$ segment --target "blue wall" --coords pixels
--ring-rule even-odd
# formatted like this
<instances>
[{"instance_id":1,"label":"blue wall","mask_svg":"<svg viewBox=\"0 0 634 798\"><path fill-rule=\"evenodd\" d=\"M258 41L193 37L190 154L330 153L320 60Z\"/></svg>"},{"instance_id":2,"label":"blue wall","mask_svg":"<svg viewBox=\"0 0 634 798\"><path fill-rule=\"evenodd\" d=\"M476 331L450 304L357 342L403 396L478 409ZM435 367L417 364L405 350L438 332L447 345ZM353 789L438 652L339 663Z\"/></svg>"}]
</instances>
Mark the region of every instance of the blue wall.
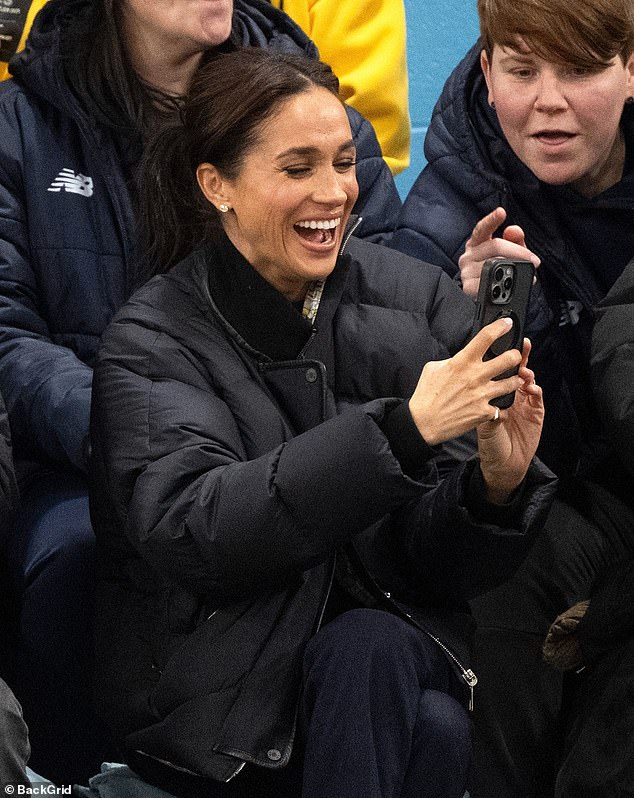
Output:
<instances>
[{"instance_id":1,"label":"blue wall","mask_svg":"<svg viewBox=\"0 0 634 798\"><path fill-rule=\"evenodd\" d=\"M407 27L410 111L412 122L411 166L395 179L400 193L404 197L424 165L423 140L433 107L450 72L478 36L478 24L475 0L405 0Z\"/></svg>"}]
</instances>

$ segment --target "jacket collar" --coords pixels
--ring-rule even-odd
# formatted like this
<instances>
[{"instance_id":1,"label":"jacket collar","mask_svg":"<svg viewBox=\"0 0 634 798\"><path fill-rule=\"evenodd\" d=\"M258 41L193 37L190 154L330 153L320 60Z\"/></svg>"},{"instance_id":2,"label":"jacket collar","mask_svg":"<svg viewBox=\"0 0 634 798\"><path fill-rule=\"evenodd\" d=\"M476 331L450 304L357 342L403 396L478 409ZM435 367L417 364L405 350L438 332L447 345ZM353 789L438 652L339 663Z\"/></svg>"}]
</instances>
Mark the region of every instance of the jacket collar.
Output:
<instances>
[{"instance_id":1,"label":"jacket collar","mask_svg":"<svg viewBox=\"0 0 634 798\"><path fill-rule=\"evenodd\" d=\"M218 242L208 245L194 254L202 271L202 278L208 290L208 298L227 331L243 345L269 360L278 361L294 360L304 356L310 343L312 356L316 356L318 332L329 328L339 303L349 268L349 256L340 255L334 270L326 281L314 325L303 317L301 311L264 280L223 233Z\"/></svg>"}]
</instances>

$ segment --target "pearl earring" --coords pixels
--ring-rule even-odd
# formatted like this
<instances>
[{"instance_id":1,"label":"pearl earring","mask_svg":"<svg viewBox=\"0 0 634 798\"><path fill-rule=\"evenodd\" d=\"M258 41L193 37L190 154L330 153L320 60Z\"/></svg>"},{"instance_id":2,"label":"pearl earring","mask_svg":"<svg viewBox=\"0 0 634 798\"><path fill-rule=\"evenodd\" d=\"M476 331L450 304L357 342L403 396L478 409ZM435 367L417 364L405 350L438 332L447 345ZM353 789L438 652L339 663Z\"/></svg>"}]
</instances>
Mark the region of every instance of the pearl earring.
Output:
<instances>
[{"instance_id":1,"label":"pearl earring","mask_svg":"<svg viewBox=\"0 0 634 798\"><path fill-rule=\"evenodd\" d=\"M230 206L229 205L225 203L221 203L218 207L218 208L222 213L226 213L230 210Z\"/></svg>"}]
</instances>

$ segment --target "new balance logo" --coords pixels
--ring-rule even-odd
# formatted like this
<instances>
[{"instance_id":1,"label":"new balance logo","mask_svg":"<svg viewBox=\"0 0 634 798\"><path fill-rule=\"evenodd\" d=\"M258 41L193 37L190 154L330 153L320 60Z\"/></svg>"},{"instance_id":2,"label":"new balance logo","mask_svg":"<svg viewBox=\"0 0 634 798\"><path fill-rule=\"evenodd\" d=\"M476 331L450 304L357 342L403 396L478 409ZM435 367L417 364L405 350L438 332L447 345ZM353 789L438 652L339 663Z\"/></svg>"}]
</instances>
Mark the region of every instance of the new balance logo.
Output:
<instances>
[{"instance_id":1,"label":"new balance logo","mask_svg":"<svg viewBox=\"0 0 634 798\"><path fill-rule=\"evenodd\" d=\"M59 192L63 190L70 193L74 193L89 197L93 195L93 182L92 178L79 174L76 175L71 169L66 168L61 170L58 176L52 181L51 185L47 190L53 192Z\"/></svg>"}]
</instances>

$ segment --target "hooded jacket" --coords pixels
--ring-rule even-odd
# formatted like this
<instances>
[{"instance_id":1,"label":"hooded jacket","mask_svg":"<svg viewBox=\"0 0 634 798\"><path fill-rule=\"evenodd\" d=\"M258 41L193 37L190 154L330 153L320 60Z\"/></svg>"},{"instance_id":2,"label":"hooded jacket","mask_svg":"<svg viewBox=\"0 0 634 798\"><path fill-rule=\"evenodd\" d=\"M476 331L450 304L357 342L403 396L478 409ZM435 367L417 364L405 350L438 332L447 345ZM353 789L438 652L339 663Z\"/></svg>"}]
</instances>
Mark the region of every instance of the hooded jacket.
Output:
<instances>
[{"instance_id":1,"label":"hooded jacket","mask_svg":"<svg viewBox=\"0 0 634 798\"><path fill-rule=\"evenodd\" d=\"M13 79L0 84L0 385L9 411L17 460L62 464L85 470L92 366L100 337L115 312L129 295L130 267L137 241L131 184L135 165L110 130L96 120L97 109L81 107L64 74L64 58L73 47L75 26L87 26L95 0L48 0L35 22L25 50L12 59ZM361 235L375 236L392 228L401 203L371 127L354 109L347 109L358 153L359 211L365 217ZM316 57L316 48L291 19L262 0L235 0L233 37L238 44L273 48Z\"/></svg>"},{"instance_id":2,"label":"hooded jacket","mask_svg":"<svg viewBox=\"0 0 634 798\"><path fill-rule=\"evenodd\" d=\"M529 248L542 259L533 291L527 333L534 343L530 362L545 393L546 421L539 453L543 460L561 475L595 468L604 458L606 449L589 379L590 338L596 304L605 294L592 267L592 258L582 252L566 224L562 207L584 220L586 242L606 250L632 236L632 212L634 208L634 171L630 168L618 185L591 200L578 197L568 187L553 187L540 182L512 151L488 102L487 87L478 61L482 47L477 42L451 74L435 107L425 142L426 166L414 184L404 205L390 246L418 258L440 265L452 276L458 276L458 259L477 221L500 205L507 211L506 225L521 225ZM628 106L622 120L628 151L634 151L634 115Z\"/></svg>"},{"instance_id":3,"label":"hooded jacket","mask_svg":"<svg viewBox=\"0 0 634 798\"><path fill-rule=\"evenodd\" d=\"M541 522L554 484L541 465L531 465L519 506L506 528L476 519L464 503L476 461L456 463L453 446L423 447L397 458L391 440L403 445L406 436L388 430L416 386L423 364L461 348L471 328L473 306L441 271L354 237L325 285L314 326L255 272L230 243L197 251L166 275L151 280L124 306L105 335L96 366L92 418L94 481L91 512L102 560L97 617L97 681L102 710L122 741L128 760L148 777L154 763L182 772L226 781L246 762L281 768L290 758L304 646L319 627L333 578L367 605L396 613L434 637L466 683L474 683L467 664L471 623L465 599L506 578L519 563Z\"/></svg>"}]
</instances>

